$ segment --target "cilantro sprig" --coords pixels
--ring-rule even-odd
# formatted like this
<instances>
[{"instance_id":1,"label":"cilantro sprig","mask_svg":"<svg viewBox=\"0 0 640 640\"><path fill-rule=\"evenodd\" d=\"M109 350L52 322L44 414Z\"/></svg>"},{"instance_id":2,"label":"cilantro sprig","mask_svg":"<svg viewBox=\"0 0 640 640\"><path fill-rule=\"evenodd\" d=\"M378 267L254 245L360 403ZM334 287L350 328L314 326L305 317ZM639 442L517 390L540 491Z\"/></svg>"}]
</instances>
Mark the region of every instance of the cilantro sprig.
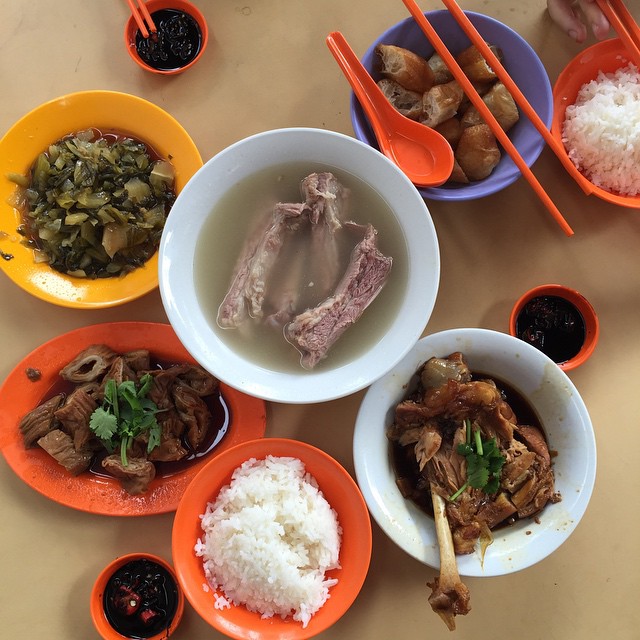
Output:
<instances>
[{"instance_id":1,"label":"cilantro sprig","mask_svg":"<svg viewBox=\"0 0 640 640\"><path fill-rule=\"evenodd\" d=\"M449 497L449 501L454 501L470 486L474 488L483 490L486 494L495 494L499 488L501 474L506 458L501 454L495 437L488 440L483 440L479 429L473 429L469 419L465 419L466 438L464 443L459 443L456 449L458 453L466 458L467 466L467 481L453 494Z\"/></svg>"},{"instance_id":2,"label":"cilantro sprig","mask_svg":"<svg viewBox=\"0 0 640 640\"><path fill-rule=\"evenodd\" d=\"M147 452L151 452L154 448L160 444L161 434L161 427L157 421L156 414L161 411L153 401L146 397L153 384L153 377L149 374L145 374L140 380L139 388L134 381L124 381L119 384L113 379L108 379L105 385L103 402L101 406L95 409L90 418L89 427L102 442L107 450L112 453L119 448L123 466L128 466L127 451L135 438L148 430Z\"/></svg>"}]
</instances>

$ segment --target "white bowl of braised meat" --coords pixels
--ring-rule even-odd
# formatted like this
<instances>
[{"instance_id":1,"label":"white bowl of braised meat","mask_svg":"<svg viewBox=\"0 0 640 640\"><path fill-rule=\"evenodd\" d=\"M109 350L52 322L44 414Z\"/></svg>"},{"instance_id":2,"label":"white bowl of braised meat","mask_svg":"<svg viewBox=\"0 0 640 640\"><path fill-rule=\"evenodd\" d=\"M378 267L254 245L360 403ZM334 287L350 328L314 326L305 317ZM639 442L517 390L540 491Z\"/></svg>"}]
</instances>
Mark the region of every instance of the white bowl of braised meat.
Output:
<instances>
[{"instance_id":1,"label":"white bowl of braised meat","mask_svg":"<svg viewBox=\"0 0 640 640\"><path fill-rule=\"evenodd\" d=\"M318 129L297 128L268 131L239 141L213 158L191 179L176 201L160 244L160 291L169 320L186 349L204 368L232 387L259 398L282 402L309 403L329 400L361 390L386 373L407 353L421 335L433 309L439 282L439 250L433 223L425 203L406 176L395 165L372 148L346 135Z\"/></svg>"},{"instance_id":2,"label":"white bowl of braised meat","mask_svg":"<svg viewBox=\"0 0 640 640\"><path fill-rule=\"evenodd\" d=\"M459 576L496 576L518 571L543 560L567 540L587 508L595 479L596 451L593 429L586 406L570 379L542 352L510 335L485 329L456 329L425 336L395 368L371 387L361 404L354 435L354 455L357 478L373 517L389 537L411 556L442 572L432 583L431 605L450 625L455 615L468 612L469 593Z\"/></svg>"}]
</instances>

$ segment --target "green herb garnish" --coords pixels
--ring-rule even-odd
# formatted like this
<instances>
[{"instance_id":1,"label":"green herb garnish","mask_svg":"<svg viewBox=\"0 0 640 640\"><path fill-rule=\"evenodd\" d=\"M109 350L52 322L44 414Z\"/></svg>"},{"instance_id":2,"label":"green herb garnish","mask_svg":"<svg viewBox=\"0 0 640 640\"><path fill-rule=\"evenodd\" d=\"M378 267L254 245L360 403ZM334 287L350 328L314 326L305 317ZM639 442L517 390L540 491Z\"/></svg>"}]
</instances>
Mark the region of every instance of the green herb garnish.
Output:
<instances>
[{"instance_id":1,"label":"green herb garnish","mask_svg":"<svg viewBox=\"0 0 640 640\"><path fill-rule=\"evenodd\" d=\"M482 441L480 429L473 430L470 419L465 419L466 437L465 443L457 444L457 453L465 457L467 464L467 480L454 494L449 497L449 501L454 501L470 486L474 488L483 490L486 494L495 494L499 488L501 472L506 459L500 452L495 437Z\"/></svg>"},{"instance_id":2,"label":"green herb garnish","mask_svg":"<svg viewBox=\"0 0 640 640\"><path fill-rule=\"evenodd\" d=\"M154 402L146 397L153 383L153 378L150 374L146 374L140 378L140 385L137 389L135 381L125 381L118 385L112 378L106 381L104 392L104 397L102 405L94 410L90 418L89 425L91 429L102 442L109 453L113 453L119 447L123 466L128 466L127 451L134 438L148 430L147 452L151 452L154 448L160 444L161 434L161 427L156 419L156 415L160 410Z\"/></svg>"}]
</instances>

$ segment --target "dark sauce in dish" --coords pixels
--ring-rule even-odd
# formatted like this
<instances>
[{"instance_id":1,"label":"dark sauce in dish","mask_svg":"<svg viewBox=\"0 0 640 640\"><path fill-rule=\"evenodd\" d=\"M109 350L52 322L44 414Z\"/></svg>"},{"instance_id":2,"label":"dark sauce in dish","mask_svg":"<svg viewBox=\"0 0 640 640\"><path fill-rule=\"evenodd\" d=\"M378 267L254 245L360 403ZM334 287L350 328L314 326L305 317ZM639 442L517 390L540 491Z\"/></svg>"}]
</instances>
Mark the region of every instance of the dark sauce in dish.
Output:
<instances>
[{"instance_id":1,"label":"dark sauce in dish","mask_svg":"<svg viewBox=\"0 0 640 640\"><path fill-rule=\"evenodd\" d=\"M548 356L555 362L559 364L566 362L577 355L585 341L585 321L578 309L566 299L556 296L540 296L532 299L526 304L518 315L516 321L516 334L518 338L533 345Z\"/></svg>"},{"instance_id":2,"label":"dark sauce in dish","mask_svg":"<svg viewBox=\"0 0 640 640\"><path fill-rule=\"evenodd\" d=\"M103 597L103 604L107 620L116 631L127 638L138 639L149 638L162 632L169 627L175 615L178 604L178 589L175 581L171 575L164 567L153 561L143 558L126 563L118 569L108 580Z\"/></svg>"},{"instance_id":3,"label":"dark sauce in dish","mask_svg":"<svg viewBox=\"0 0 640 640\"><path fill-rule=\"evenodd\" d=\"M429 484L425 477L420 472L414 451L413 445L403 446L394 441L391 445L391 458L396 478L405 485L409 484L413 489L410 500L422 511L433 518L433 507ZM528 425L538 428L543 434L545 433L538 415L530 404L518 390L499 378L474 371L471 379L476 380L489 379L493 381L501 392L503 398L512 409L520 425ZM515 514L493 528L497 529L514 524L519 517ZM451 427L456 428L457 424Z\"/></svg>"},{"instance_id":4,"label":"dark sauce in dish","mask_svg":"<svg viewBox=\"0 0 640 640\"><path fill-rule=\"evenodd\" d=\"M179 69L190 63L199 54L202 44L202 33L196 20L185 12L175 9L162 9L152 13L151 16L157 28L157 34L150 34L149 38L144 38L139 30L135 33L135 41L136 49L141 59L147 64L155 69L162 71L171 71Z\"/></svg>"}]
</instances>

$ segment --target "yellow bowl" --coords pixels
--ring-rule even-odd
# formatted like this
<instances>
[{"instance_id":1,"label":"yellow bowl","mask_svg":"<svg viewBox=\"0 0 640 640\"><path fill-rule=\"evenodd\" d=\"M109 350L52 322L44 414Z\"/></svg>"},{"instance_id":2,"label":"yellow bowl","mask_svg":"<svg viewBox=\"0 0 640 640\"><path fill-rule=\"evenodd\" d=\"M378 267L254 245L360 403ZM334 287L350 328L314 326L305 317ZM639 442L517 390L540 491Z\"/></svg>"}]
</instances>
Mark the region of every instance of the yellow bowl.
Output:
<instances>
[{"instance_id":1,"label":"yellow bowl","mask_svg":"<svg viewBox=\"0 0 640 640\"><path fill-rule=\"evenodd\" d=\"M122 277L92 280L72 277L55 271L46 264L38 264L34 261L33 250L22 243L23 237L16 231L21 222L21 213L8 202L18 187L6 177L10 173L26 174L38 155L52 143L69 134L93 127L105 132L116 132L129 135L147 144L161 157L170 159L176 170L175 190L178 194L189 179L202 165L202 159L196 146L184 128L169 114L157 106L139 97L119 92L92 90L65 95L42 104L24 116L12 126L0 141L0 248L1 254L0 267L17 285L38 298L62 306L76 308L104 308L118 305L139 297L156 288L158 284L158 263L157 252L141 267Z\"/></svg>"}]
</instances>

